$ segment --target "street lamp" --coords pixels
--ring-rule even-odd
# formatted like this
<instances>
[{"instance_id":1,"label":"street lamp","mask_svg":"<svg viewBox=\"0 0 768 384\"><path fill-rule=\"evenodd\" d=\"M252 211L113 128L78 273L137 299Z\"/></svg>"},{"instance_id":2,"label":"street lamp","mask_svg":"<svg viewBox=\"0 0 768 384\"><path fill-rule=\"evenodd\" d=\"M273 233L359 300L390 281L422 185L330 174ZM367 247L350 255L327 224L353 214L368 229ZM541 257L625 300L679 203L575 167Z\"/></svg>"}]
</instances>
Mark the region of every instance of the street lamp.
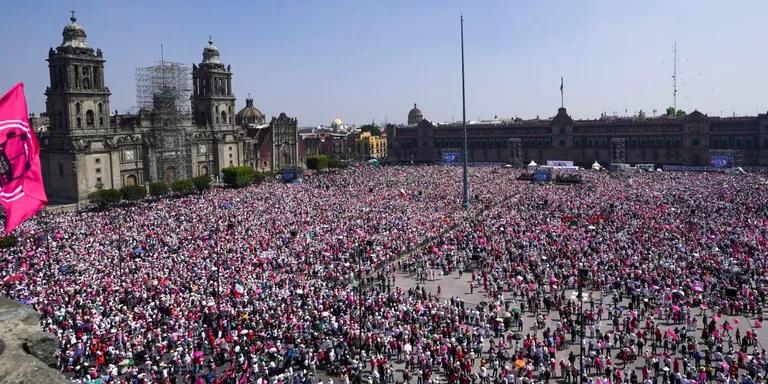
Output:
<instances>
[{"instance_id":1,"label":"street lamp","mask_svg":"<svg viewBox=\"0 0 768 384\"><path fill-rule=\"evenodd\" d=\"M583 384L583 381L585 373L583 360L584 350L584 345L583 341L584 335L583 293L584 281L588 279L589 271L588 269L584 267L583 263L580 263L578 271L578 288L579 310L580 339L580 356L579 354L580 370L579 383Z\"/></svg>"},{"instance_id":2,"label":"street lamp","mask_svg":"<svg viewBox=\"0 0 768 384\"><path fill-rule=\"evenodd\" d=\"M46 250L46 261L44 264L44 273L50 277L51 271L51 257L50 236L50 232L49 227L51 218L50 213L43 209L40 212L40 220L44 227L45 234Z\"/></svg>"}]
</instances>

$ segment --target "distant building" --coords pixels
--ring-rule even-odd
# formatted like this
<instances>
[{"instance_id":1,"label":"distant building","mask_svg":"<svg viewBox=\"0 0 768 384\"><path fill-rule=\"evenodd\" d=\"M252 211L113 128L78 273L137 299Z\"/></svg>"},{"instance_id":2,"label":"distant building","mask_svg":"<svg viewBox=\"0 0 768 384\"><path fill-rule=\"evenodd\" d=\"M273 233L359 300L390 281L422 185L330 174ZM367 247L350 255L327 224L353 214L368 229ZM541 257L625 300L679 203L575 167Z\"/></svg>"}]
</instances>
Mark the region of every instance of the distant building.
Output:
<instances>
[{"instance_id":1,"label":"distant building","mask_svg":"<svg viewBox=\"0 0 768 384\"><path fill-rule=\"evenodd\" d=\"M681 117L637 118L602 118L598 120L573 120L564 108L560 108L554 118L546 120L511 120L467 125L468 139L468 160L479 162L500 162L522 165L532 161L541 164L548 160L570 160L585 167L596 161L602 164L617 163L651 163L659 165L707 165L713 157L722 156L732 157L737 165L768 166L768 113L752 117L739 117L731 118L709 117L697 111ZM463 142L462 124L437 125L424 119L416 125L398 126L390 125L386 127L390 161L439 162L443 151L461 149ZM409 114L409 123L413 122L410 117L417 114L412 110Z\"/></svg>"},{"instance_id":2,"label":"distant building","mask_svg":"<svg viewBox=\"0 0 768 384\"><path fill-rule=\"evenodd\" d=\"M362 161L370 159L383 159L387 157L387 139L386 135L376 136L372 135L371 132L363 132L355 136L355 155L358 160Z\"/></svg>"},{"instance_id":3,"label":"distant building","mask_svg":"<svg viewBox=\"0 0 768 384\"><path fill-rule=\"evenodd\" d=\"M39 135L47 133L50 124L50 120L46 113L41 113L40 116L36 116L33 112L29 116L29 121L35 132Z\"/></svg>"},{"instance_id":4,"label":"distant building","mask_svg":"<svg viewBox=\"0 0 768 384\"><path fill-rule=\"evenodd\" d=\"M414 107L410 110L408 115L407 124L410 126L414 126L420 123L423 119L423 115L420 109L418 109L416 103L414 103Z\"/></svg>"}]
</instances>

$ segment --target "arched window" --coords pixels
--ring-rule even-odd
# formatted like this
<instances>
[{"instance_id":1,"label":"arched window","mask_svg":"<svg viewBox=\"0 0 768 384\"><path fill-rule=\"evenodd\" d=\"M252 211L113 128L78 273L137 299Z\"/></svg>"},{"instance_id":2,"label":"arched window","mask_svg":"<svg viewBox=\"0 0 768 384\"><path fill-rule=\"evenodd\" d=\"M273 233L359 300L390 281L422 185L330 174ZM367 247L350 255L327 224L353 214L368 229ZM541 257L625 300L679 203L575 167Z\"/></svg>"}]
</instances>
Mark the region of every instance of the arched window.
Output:
<instances>
[{"instance_id":1,"label":"arched window","mask_svg":"<svg viewBox=\"0 0 768 384\"><path fill-rule=\"evenodd\" d=\"M94 125L95 120L94 119L94 114L92 110L88 110L86 113L86 125L89 127L93 127Z\"/></svg>"},{"instance_id":2,"label":"arched window","mask_svg":"<svg viewBox=\"0 0 768 384\"><path fill-rule=\"evenodd\" d=\"M208 175L209 173L208 167L204 165L205 166L201 166L200 171L200 175Z\"/></svg>"},{"instance_id":3,"label":"arched window","mask_svg":"<svg viewBox=\"0 0 768 384\"><path fill-rule=\"evenodd\" d=\"M103 117L99 117L99 127L103 127L104 123L104 119Z\"/></svg>"},{"instance_id":4,"label":"arched window","mask_svg":"<svg viewBox=\"0 0 768 384\"><path fill-rule=\"evenodd\" d=\"M222 123L226 124L228 120L227 119L227 115L226 111L222 111L221 114L221 119Z\"/></svg>"},{"instance_id":5,"label":"arched window","mask_svg":"<svg viewBox=\"0 0 768 384\"><path fill-rule=\"evenodd\" d=\"M101 114L103 113L103 105L102 103L98 103L98 113Z\"/></svg>"},{"instance_id":6,"label":"arched window","mask_svg":"<svg viewBox=\"0 0 768 384\"><path fill-rule=\"evenodd\" d=\"M79 102L75 103L75 111L78 116L81 112L81 106Z\"/></svg>"},{"instance_id":7,"label":"arched window","mask_svg":"<svg viewBox=\"0 0 768 384\"><path fill-rule=\"evenodd\" d=\"M84 78L83 79L83 88L87 90L88 89L90 89L90 79L86 77Z\"/></svg>"},{"instance_id":8,"label":"arched window","mask_svg":"<svg viewBox=\"0 0 768 384\"><path fill-rule=\"evenodd\" d=\"M76 122L77 128L82 128L82 119L79 117L77 117Z\"/></svg>"}]
</instances>

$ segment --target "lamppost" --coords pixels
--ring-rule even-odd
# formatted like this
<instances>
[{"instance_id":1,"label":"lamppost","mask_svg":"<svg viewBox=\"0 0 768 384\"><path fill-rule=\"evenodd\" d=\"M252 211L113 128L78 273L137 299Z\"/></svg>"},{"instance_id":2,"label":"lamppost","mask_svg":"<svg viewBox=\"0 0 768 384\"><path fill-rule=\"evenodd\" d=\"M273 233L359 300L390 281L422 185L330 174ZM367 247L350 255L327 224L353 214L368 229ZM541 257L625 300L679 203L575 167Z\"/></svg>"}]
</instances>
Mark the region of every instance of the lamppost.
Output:
<instances>
[{"instance_id":1,"label":"lamppost","mask_svg":"<svg viewBox=\"0 0 768 384\"><path fill-rule=\"evenodd\" d=\"M45 275L50 276L51 272L51 257L50 236L50 232L49 227L51 218L49 213L44 209L40 211L40 220L43 225L45 233L46 251L46 260L43 266Z\"/></svg>"},{"instance_id":2,"label":"lamppost","mask_svg":"<svg viewBox=\"0 0 768 384\"><path fill-rule=\"evenodd\" d=\"M73 173L74 181L74 195L76 202L76 207L78 214L80 211L80 202L79 183L77 175L78 175L77 165L77 161L73 159L72 164Z\"/></svg>"},{"instance_id":3,"label":"lamppost","mask_svg":"<svg viewBox=\"0 0 768 384\"><path fill-rule=\"evenodd\" d=\"M373 245L373 240L366 240L364 247L358 247L358 290L359 294L358 301L358 321L359 327L358 350L358 374L356 380L357 383L362 383L362 381L365 364L363 360L363 329L364 313L363 300L365 276L363 275L364 269L363 261L368 251Z\"/></svg>"},{"instance_id":4,"label":"lamppost","mask_svg":"<svg viewBox=\"0 0 768 384\"><path fill-rule=\"evenodd\" d=\"M579 310L580 339L580 351L579 355L580 369L579 383L583 384L583 381L585 374L583 359L584 351L584 345L583 341L584 335L584 329L583 298L583 287L584 281L588 279L589 270L584 267L583 263L580 263L578 271L578 288Z\"/></svg>"}]
</instances>

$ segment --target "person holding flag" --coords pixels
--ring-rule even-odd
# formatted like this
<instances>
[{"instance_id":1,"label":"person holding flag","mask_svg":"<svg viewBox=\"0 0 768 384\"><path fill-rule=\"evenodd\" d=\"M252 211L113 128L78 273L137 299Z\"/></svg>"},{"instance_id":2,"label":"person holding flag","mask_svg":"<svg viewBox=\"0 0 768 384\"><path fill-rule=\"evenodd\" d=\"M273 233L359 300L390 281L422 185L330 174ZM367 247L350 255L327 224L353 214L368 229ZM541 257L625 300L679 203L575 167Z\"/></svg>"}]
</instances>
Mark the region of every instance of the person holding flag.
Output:
<instances>
[{"instance_id":1,"label":"person holding flag","mask_svg":"<svg viewBox=\"0 0 768 384\"><path fill-rule=\"evenodd\" d=\"M4 209L6 217L5 226L5 235L9 234L24 221L35 214L47 205L47 199L41 173L41 165L39 155L39 144L33 129L28 120L28 111L22 83L18 83L0 98L0 202Z\"/></svg>"}]
</instances>

